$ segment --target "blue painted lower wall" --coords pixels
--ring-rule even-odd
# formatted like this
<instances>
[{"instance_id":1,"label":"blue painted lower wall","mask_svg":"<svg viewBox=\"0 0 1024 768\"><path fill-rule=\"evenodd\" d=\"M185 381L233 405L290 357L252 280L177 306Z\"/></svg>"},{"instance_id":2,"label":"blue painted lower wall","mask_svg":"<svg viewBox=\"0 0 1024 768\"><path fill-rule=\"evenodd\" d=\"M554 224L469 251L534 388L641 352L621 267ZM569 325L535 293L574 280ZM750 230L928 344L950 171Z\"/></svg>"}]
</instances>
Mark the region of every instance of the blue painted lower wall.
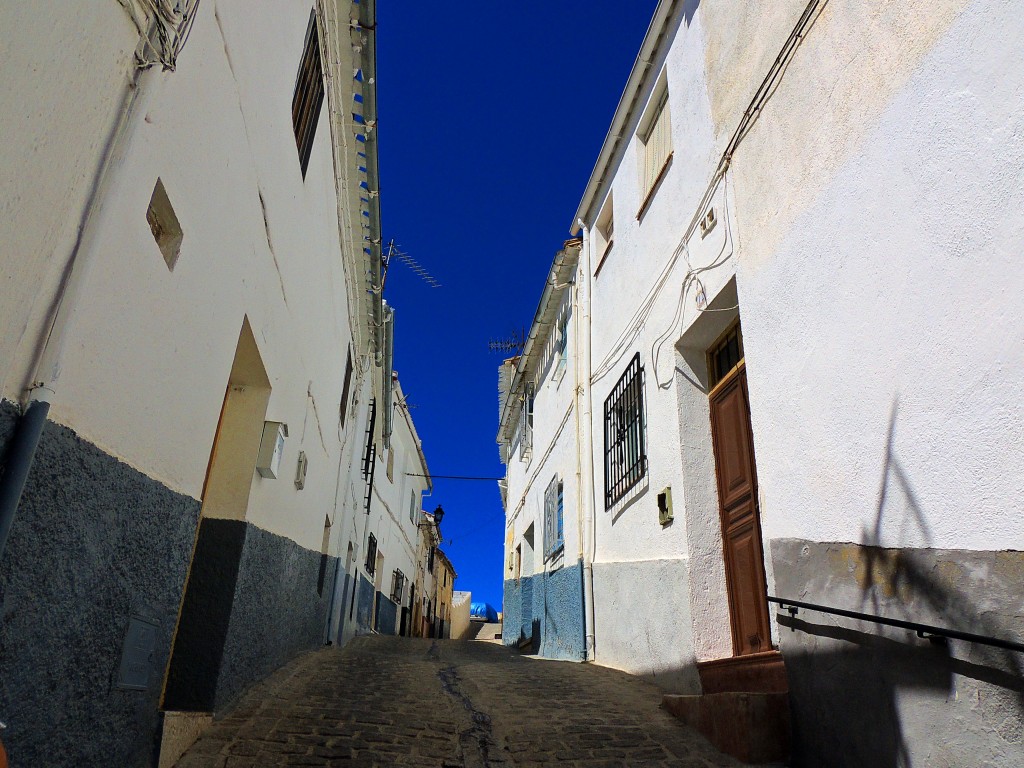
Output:
<instances>
[{"instance_id":1,"label":"blue painted lower wall","mask_svg":"<svg viewBox=\"0 0 1024 768\"><path fill-rule=\"evenodd\" d=\"M558 570L504 582L503 643L507 645L517 645L523 640L533 637L533 646L541 656L558 659L584 660L585 656L585 633L583 595L583 571L582 561Z\"/></svg>"},{"instance_id":2,"label":"blue painted lower wall","mask_svg":"<svg viewBox=\"0 0 1024 768\"><path fill-rule=\"evenodd\" d=\"M374 584L360 574L356 586L355 601L355 617L356 625L355 634L359 635L368 634L373 631L373 614L375 594Z\"/></svg>"},{"instance_id":3,"label":"blue painted lower wall","mask_svg":"<svg viewBox=\"0 0 1024 768\"><path fill-rule=\"evenodd\" d=\"M395 635L397 632L397 605L385 595L380 592L376 592L376 599L377 604L376 611L376 628L377 632L383 635Z\"/></svg>"}]
</instances>

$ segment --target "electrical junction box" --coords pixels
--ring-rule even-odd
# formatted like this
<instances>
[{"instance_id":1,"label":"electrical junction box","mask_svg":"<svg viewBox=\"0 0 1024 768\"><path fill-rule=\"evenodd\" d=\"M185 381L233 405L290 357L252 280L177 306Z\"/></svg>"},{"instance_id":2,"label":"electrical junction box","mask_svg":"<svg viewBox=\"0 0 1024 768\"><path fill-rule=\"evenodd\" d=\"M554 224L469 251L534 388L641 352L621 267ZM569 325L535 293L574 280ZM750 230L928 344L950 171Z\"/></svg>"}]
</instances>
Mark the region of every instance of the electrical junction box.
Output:
<instances>
[{"instance_id":1,"label":"electrical junction box","mask_svg":"<svg viewBox=\"0 0 1024 768\"><path fill-rule=\"evenodd\" d=\"M657 495L657 501L659 516L659 523L664 526L671 522L673 517L671 491L671 487L667 487Z\"/></svg>"},{"instance_id":2,"label":"electrical junction box","mask_svg":"<svg viewBox=\"0 0 1024 768\"><path fill-rule=\"evenodd\" d=\"M265 478L276 479L279 475L285 439L288 435L288 428L286 423L267 421L264 426L256 468L260 476Z\"/></svg>"}]
</instances>

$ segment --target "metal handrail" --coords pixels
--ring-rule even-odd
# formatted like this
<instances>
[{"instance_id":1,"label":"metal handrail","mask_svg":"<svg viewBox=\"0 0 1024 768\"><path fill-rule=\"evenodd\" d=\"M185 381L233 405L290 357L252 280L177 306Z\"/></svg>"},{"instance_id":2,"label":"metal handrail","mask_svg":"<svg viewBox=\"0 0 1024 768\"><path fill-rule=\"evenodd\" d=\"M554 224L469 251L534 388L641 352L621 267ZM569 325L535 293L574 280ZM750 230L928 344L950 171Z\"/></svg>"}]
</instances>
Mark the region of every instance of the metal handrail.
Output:
<instances>
[{"instance_id":1,"label":"metal handrail","mask_svg":"<svg viewBox=\"0 0 1024 768\"><path fill-rule=\"evenodd\" d=\"M884 625L915 631L919 637L931 639L936 638L945 638L961 640L1020 652L1024 652L1024 643L1009 641L947 628L939 627L826 606L783 598L768 595L767 602L778 604L783 610L787 610L791 616L796 616L800 608L808 610L862 620Z\"/></svg>"}]
</instances>

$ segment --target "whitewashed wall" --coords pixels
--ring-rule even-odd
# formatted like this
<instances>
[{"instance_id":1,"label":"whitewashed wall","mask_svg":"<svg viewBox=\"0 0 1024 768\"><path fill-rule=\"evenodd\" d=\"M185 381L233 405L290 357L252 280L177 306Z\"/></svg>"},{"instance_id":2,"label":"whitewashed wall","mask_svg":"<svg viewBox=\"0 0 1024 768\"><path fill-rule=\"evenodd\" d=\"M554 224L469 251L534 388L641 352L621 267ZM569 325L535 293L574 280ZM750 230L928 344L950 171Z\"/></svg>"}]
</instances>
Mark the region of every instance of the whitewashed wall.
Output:
<instances>
[{"instance_id":1,"label":"whitewashed wall","mask_svg":"<svg viewBox=\"0 0 1024 768\"><path fill-rule=\"evenodd\" d=\"M538 368L534 409L533 447L528 459L520 459L519 444L513 443L507 469L508 484L504 578L511 579L510 558L532 523L534 527L534 561L524 566L520 575L528 576L577 562L581 555L581 539L579 527L579 488L576 434L577 428L574 394L575 322L572 297L576 287L571 287L564 292L559 313L568 313L567 363L559 374L554 343L557 331L553 330L550 338L538 340L539 354L542 361ZM561 553L550 559L544 557L544 496L549 485L556 476L563 482L563 523L564 545Z\"/></svg>"},{"instance_id":2,"label":"whitewashed wall","mask_svg":"<svg viewBox=\"0 0 1024 768\"><path fill-rule=\"evenodd\" d=\"M838 8L823 17L737 161L736 172L742 253L739 270L740 299L754 315L746 339L752 408L759 460L766 536L877 543L886 546L989 550L1019 547L1024 540L1024 520L1005 511L1019 506L1024 463L1019 425L1024 415L1017 395L1024 383L1024 341L1018 316L1023 275L1018 262L1024 235L1021 175L1024 78L1015 58L1024 38L1024 20L1012 2L897 3L881 18ZM780 152L775 136L805 145L798 176L785 167L754 195L750 189L767 177L768 154ZM768 210L772 197L792 201L777 214ZM860 22L869 27L862 36L840 42ZM860 64L847 74L839 64L854 59ZM879 496L887 478L890 492L884 504Z\"/></svg>"},{"instance_id":3,"label":"whitewashed wall","mask_svg":"<svg viewBox=\"0 0 1024 768\"><path fill-rule=\"evenodd\" d=\"M686 474L685 467L709 448L710 429L698 452L687 429L691 419L707 426L706 395L682 375L675 344L689 328L706 322L696 305L698 285L687 278L698 272L705 296L712 302L732 285L734 244L724 184L716 189L713 201L720 223L703 238L699 231L684 244L683 236L713 174L717 159L703 60L704 43L699 14L688 18L681 7L667 29L674 42L655 62L621 146L585 223L590 232L610 193L614 208L614 243L604 260L593 251L593 453L597 506L595 575L596 657L599 662L649 676L666 687L684 691L699 690L693 661L730 654L727 619L725 637L713 627L727 608L712 463L711 486L696 482L708 469L708 460ZM644 371L648 472L636 489L607 511L604 506L604 402L634 355L639 352ZM661 76L667 82L673 153L671 162L644 209L637 164L640 147L635 133L655 84ZM659 523L656 496L666 487L671 487L675 520L665 527ZM704 403L680 403L680 387L699 390ZM588 247L597 248L591 235Z\"/></svg>"},{"instance_id":4,"label":"whitewashed wall","mask_svg":"<svg viewBox=\"0 0 1024 768\"><path fill-rule=\"evenodd\" d=\"M241 2L203 4L175 73L159 75L125 163L116 169L82 303L69 337L60 390L50 416L172 489L199 497L234 348L243 319L248 317L273 388L266 418L289 424L281 477L273 481L254 474L248 512L250 522L319 551L326 517L333 512L341 447L356 431L356 418L340 431L338 411L350 332L341 251L327 103L322 110L306 179L302 179L291 123L291 101L312 4L272 3L255 15ZM145 218L156 178L161 178L185 234L175 270L168 271ZM305 490L297 491L291 481L300 449L310 462Z\"/></svg>"},{"instance_id":5,"label":"whitewashed wall","mask_svg":"<svg viewBox=\"0 0 1024 768\"><path fill-rule=\"evenodd\" d=\"M0 102L5 106L0 113L0 169L0 238L6 252L0 262L0 395L14 401L22 397L30 376L35 349L45 329L59 281L76 237L82 213L91 192L101 152L114 130L133 69L133 55L139 37L126 12L117 2L96 3L74 0L51 0L33 3L4 3L0 9L0 26L6 43L0 49Z\"/></svg>"}]
</instances>

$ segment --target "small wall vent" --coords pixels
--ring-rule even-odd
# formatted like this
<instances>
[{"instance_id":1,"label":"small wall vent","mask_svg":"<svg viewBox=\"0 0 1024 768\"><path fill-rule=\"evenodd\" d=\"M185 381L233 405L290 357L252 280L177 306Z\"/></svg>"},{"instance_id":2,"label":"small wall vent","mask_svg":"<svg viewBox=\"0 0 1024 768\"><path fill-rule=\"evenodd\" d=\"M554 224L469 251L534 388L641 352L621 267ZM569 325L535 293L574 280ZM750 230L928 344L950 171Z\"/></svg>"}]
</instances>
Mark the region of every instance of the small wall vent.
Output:
<instances>
[{"instance_id":1,"label":"small wall vent","mask_svg":"<svg viewBox=\"0 0 1024 768\"><path fill-rule=\"evenodd\" d=\"M152 232L169 270L173 271L179 256L183 238L182 229L165 190L162 180L158 178L152 194L147 213L147 219Z\"/></svg>"}]
</instances>

